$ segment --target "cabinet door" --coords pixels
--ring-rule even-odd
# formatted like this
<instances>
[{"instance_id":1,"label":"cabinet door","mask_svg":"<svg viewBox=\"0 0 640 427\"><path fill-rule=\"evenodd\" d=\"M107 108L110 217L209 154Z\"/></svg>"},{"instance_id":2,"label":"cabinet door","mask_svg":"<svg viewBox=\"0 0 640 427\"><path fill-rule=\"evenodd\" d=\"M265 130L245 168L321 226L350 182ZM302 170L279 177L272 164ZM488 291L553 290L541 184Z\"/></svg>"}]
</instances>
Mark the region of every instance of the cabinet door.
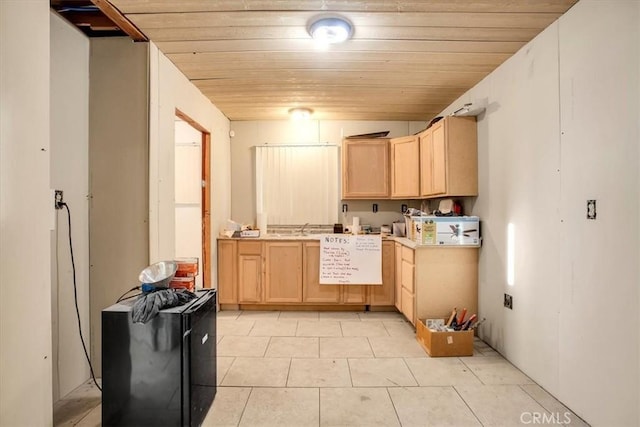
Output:
<instances>
[{"instance_id":1,"label":"cabinet door","mask_svg":"<svg viewBox=\"0 0 640 427\"><path fill-rule=\"evenodd\" d=\"M246 255L242 254L238 256L238 290L239 294L238 298L240 303L255 303L262 302L262 255Z\"/></svg>"},{"instance_id":2,"label":"cabinet door","mask_svg":"<svg viewBox=\"0 0 640 427\"><path fill-rule=\"evenodd\" d=\"M389 139L380 138L371 140L344 140L342 146L342 199L359 199L388 198L390 194L389 163Z\"/></svg>"},{"instance_id":3,"label":"cabinet door","mask_svg":"<svg viewBox=\"0 0 640 427\"><path fill-rule=\"evenodd\" d=\"M218 270L217 290L218 300L220 304L237 304L238 302L236 273L237 275L237 242L233 240L218 240L218 250L217 254L218 262Z\"/></svg>"},{"instance_id":4,"label":"cabinet door","mask_svg":"<svg viewBox=\"0 0 640 427\"><path fill-rule=\"evenodd\" d=\"M407 137L395 138L390 141L391 153L391 185L392 189L391 198L406 198L419 197L420 193L420 172L419 141L418 136L411 136Z\"/></svg>"},{"instance_id":5,"label":"cabinet door","mask_svg":"<svg viewBox=\"0 0 640 427\"><path fill-rule=\"evenodd\" d=\"M402 284L401 293L401 311L410 322L415 325L415 263L415 252L413 249L402 246L401 263L401 280Z\"/></svg>"},{"instance_id":6,"label":"cabinet door","mask_svg":"<svg viewBox=\"0 0 640 427\"><path fill-rule=\"evenodd\" d=\"M447 159L445 123L445 120L442 120L433 126L432 133L432 190L431 194L447 194Z\"/></svg>"},{"instance_id":7,"label":"cabinet door","mask_svg":"<svg viewBox=\"0 0 640 427\"><path fill-rule=\"evenodd\" d=\"M342 302L346 304L366 304L366 290L365 286L361 285L343 285L342 287L343 291L342 296Z\"/></svg>"},{"instance_id":8,"label":"cabinet door","mask_svg":"<svg viewBox=\"0 0 640 427\"><path fill-rule=\"evenodd\" d=\"M415 266L403 259L401 267L402 271L401 273L402 287L408 290L408 292L413 293L415 292L414 285L414 272Z\"/></svg>"},{"instance_id":9,"label":"cabinet door","mask_svg":"<svg viewBox=\"0 0 640 427\"><path fill-rule=\"evenodd\" d=\"M401 297L402 281L401 277L402 267L402 245L398 243L395 243L395 279L395 307L400 311L402 311L401 306Z\"/></svg>"},{"instance_id":10,"label":"cabinet door","mask_svg":"<svg viewBox=\"0 0 640 427\"><path fill-rule=\"evenodd\" d=\"M265 269L266 276L265 285L265 302L269 303L302 302L302 242L268 242L265 246L266 256L265 260L266 264Z\"/></svg>"},{"instance_id":11,"label":"cabinet door","mask_svg":"<svg viewBox=\"0 0 640 427\"><path fill-rule=\"evenodd\" d=\"M394 242L390 241L384 241L382 244L382 286L376 285L369 286L370 292L370 297L369 304L373 305L390 306L394 305L395 299L395 270L394 266L395 262L395 251Z\"/></svg>"},{"instance_id":12,"label":"cabinet door","mask_svg":"<svg viewBox=\"0 0 640 427\"><path fill-rule=\"evenodd\" d=\"M433 194L433 179L432 175L433 165L433 156L432 152L433 146L432 142L433 140L432 127L420 134L419 138L420 152L420 192L421 196L428 196Z\"/></svg>"},{"instance_id":13,"label":"cabinet door","mask_svg":"<svg viewBox=\"0 0 640 427\"><path fill-rule=\"evenodd\" d=\"M414 311L415 301L414 294L408 292L406 288L402 288L402 296L401 298L402 312L409 321L415 326L415 315L414 317L415 309Z\"/></svg>"},{"instance_id":14,"label":"cabinet door","mask_svg":"<svg viewBox=\"0 0 640 427\"><path fill-rule=\"evenodd\" d=\"M340 285L319 285L319 276L320 246L320 242L305 242L303 248L303 301L311 303L340 303Z\"/></svg>"}]
</instances>

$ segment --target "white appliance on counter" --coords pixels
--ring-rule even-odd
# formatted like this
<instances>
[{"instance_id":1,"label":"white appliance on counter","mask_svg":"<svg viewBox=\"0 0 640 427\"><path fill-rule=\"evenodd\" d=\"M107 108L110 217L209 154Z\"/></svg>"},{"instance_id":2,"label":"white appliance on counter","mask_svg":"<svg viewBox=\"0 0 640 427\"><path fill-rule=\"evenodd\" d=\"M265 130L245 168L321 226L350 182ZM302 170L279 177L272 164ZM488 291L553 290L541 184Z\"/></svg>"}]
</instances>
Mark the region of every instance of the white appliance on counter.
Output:
<instances>
[{"instance_id":1,"label":"white appliance on counter","mask_svg":"<svg viewBox=\"0 0 640 427\"><path fill-rule=\"evenodd\" d=\"M415 242L419 245L467 246L480 246L481 242L479 223L479 217L475 216L417 216L411 217L413 228L413 237Z\"/></svg>"}]
</instances>

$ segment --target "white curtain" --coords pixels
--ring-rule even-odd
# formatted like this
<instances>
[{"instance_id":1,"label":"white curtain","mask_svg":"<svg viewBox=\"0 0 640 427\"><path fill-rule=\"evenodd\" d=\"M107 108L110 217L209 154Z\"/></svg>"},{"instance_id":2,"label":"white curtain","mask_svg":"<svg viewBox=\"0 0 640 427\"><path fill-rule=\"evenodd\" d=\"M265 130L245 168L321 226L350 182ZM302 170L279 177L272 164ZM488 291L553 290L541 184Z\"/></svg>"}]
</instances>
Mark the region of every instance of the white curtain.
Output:
<instances>
[{"instance_id":1,"label":"white curtain","mask_svg":"<svg viewBox=\"0 0 640 427\"><path fill-rule=\"evenodd\" d=\"M338 160L338 146L325 146L307 145L286 146L256 146L256 199L257 214L266 214L268 224L278 225L317 224L335 224L338 219L339 193L338 188L339 177Z\"/></svg>"}]
</instances>

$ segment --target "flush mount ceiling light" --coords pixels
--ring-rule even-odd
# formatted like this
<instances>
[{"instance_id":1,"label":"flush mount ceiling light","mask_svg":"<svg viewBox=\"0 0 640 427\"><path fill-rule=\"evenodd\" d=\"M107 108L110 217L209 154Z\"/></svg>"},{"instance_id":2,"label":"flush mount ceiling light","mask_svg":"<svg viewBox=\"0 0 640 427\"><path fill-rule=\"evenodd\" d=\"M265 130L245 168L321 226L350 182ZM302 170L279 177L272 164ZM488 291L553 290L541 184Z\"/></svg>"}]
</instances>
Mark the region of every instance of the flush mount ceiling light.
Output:
<instances>
[{"instance_id":1,"label":"flush mount ceiling light","mask_svg":"<svg viewBox=\"0 0 640 427\"><path fill-rule=\"evenodd\" d=\"M288 112L291 118L295 120L304 120L309 119L313 112L314 111L308 108L291 108Z\"/></svg>"},{"instance_id":2,"label":"flush mount ceiling light","mask_svg":"<svg viewBox=\"0 0 640 427\"><path fill-rule=\"evenodd\" d=\"M311 21L311 23L308 27L308 31L313 39L321 43L330 44L342 43L350 38L353 32L353 27L351 23L343 17L337 16L320 16Z\"/></svg>"}]
</instances>

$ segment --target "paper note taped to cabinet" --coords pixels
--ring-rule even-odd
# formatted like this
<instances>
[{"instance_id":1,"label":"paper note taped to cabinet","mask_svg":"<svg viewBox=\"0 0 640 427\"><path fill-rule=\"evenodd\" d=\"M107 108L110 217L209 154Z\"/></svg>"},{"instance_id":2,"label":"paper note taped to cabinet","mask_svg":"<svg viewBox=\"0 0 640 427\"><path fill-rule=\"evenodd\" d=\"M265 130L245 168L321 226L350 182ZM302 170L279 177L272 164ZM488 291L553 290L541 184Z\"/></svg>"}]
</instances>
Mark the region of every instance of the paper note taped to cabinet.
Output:
<instances>
[{"instance_id":1,"label":"paper note taped to cabinet","mask_svg":"<svg viewBox=\"0 0 640 427\"><path fill-rule=\"evenodd\" d=\"M343 285L382 285L382 243L380 235L359 235L327 234L320 237L320 284Z\"/></svg>"}]
</instances>

